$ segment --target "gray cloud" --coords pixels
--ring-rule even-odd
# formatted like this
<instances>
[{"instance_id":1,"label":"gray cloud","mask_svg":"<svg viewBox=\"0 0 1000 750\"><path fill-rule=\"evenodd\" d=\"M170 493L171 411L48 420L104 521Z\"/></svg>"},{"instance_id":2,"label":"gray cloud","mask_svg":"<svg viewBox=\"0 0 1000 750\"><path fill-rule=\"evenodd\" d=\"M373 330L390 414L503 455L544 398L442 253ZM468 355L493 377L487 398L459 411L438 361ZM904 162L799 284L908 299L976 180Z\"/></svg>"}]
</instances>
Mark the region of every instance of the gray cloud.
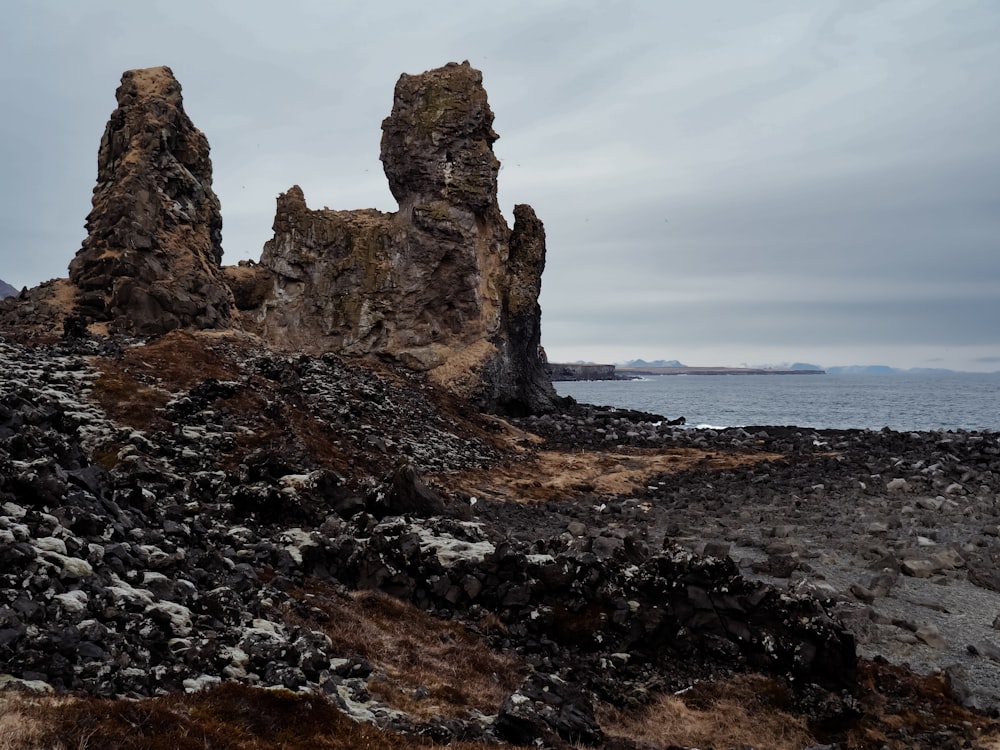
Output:
<instances>
[{"instance_id":1,"label":"gray cloud","mask_svg":"<svg viewBox=\"0 0 1000 750\"><path fill-rule=\"evenodd\" d=\"M497 120L502 209L530 202L546 224L550 251L543 288L543 342L556 359L609 358L620 352L723 364L764 356L839 364L883 353L901 367L927 363L984 370L1000 357L1000 221L1000 108L993 71L1000 70L1000 7L990 0L769 3L519 2L455 5L441 1L372 3L155 2L12 0L0 32L0 69L6 116L0 122L0 153L5 169L0 198L0 276L17 287L62 274L79 245L94 179L96 150L123 69L169 63L184 87L186 109L212 143L216 185L223 206L226 261L257 257L269 235L275 195L298 182L313 207L395 209L378 160L381 119L388 113L397 76L466 58L481 69Z\"/></svg>"}]
</instances>

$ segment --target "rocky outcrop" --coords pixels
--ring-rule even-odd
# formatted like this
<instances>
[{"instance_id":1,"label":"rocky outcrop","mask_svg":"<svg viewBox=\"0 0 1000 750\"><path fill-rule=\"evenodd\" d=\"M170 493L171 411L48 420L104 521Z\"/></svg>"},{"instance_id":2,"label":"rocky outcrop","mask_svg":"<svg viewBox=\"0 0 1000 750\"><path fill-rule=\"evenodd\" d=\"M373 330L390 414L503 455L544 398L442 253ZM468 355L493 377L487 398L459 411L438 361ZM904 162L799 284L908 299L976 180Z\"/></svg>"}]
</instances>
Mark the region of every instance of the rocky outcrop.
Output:
<instances>
[{"instance_id":1,"label":"rocky outcrop","mask_svg":"<svg viewBox=\"0 0 1000 750\"><path fill-rule=\"evenodd\" d=\"M24 289L14 295L0 299L0 328L6 336L25 341L54 341L62 336L68 321L71 321L76 296L75 287L66 279L52 279L44 282L30 289Z\"/></svg>"},{"instance_id":2,"label":"rocky outcrop","mask_svg":"<svg viewBox=\"0 0 1000 750\"><path fill-rule=\"evenodd\" d=\"M520 413L549 410L556 396L549 383L540 346L540 312L538 298L545 255L544 228L529 206L516 206L513 232L507 225L497 203L498 162L491 147L497 137L480 72L467 64L453 64L418 75L403 75L397 83L392 114L384 121L381 156L391 191L399 204L399 212L310 210L298 185L278 197L273 239L266 244L258 269L243 276L241 289L257 288L261 278L271 277L274 287L263 303L248 315L269 343L282 348L390 357L473 399L489 410Z\"/></svg>"},{"instance_id":3,"label":"rocky outcrop","mask_svg":"<svg viewBox=\"0 0 1000 750\"><path fill-rule=\"evenodd\" d=\"M278 350L384 357L421 372L486 410L518 415L550 411L556 401L540 344L539 294L545 261L545 231L529 205L514 206L514 229L509 228L496 201L499 164L491 147L497 137L480 72L465 62L398 79L392 113L384 122L381 155L390 189L400 205L398 212L310 210L298 185L278 196L273 238L265 244L260 262L221 268L221 209L213 190L208 141L184 113L180 85L167 67L127 71L117 92L118 108L113 112L101 142L96 185L84 243L70 265L69 280L0 310L5 329L47 334L118 333L147 336L175 330L244 327Z\"/></svg>"},{"instance_id":4,"label":"rocky outcrop","mask_svg":"<svg viewBox=\"0 0 1000 750\"><path fill-rule=\"evenodd\" d=\"M222 328L231 325L232 296L221 274L221 217L219 201L212 189L212 170L207 139L184 113L180 86L168 66L126 71L116 95L118 106L109 119L99 148L97 181L86 225L88 235L69 268L70 280L76 287L76 314L88 323L107 323L110 331L145 335L158 334L177 328Z\"/></svg>"}]
</instances>

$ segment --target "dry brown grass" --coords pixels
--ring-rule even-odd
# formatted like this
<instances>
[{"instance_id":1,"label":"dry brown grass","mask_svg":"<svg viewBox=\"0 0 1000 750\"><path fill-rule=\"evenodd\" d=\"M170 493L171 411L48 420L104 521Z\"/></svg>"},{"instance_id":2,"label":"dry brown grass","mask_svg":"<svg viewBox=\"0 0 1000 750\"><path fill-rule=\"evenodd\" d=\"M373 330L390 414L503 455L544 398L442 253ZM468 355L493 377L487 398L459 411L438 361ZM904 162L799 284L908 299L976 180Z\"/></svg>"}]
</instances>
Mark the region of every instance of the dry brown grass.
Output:
<instances>
[{"instance_id":1,"label":"dry brown grass","mask_svg":"<svg viewBox=\"0 0 1000 750\"><path fill-rule=\"evenodd\" d=\"M695 469L708 472L728 469L781 458L780 454L764 453L729 454L687 448L657 449L624 448L606 451L570 451L542 450L530 459L450 475L441 481L472 495L507 501L543 501L575 498L582 493L608 497L631 493L646 486L650 477L663 473L674 473Z\"/></svg>"},{"instance_id":2,"label":"dry brown grass","mask_svg":"<svg viewBox=\"0 0 1000 750\"><path fill-rule=\"evenodd\" d=\"M860 696L862 717L835 724L810 724L805 716L794 713L794 698L785 686L774 678L758 675L743 675L720 681L700 683L682 696L666 695L639 711L632 712L601 705L597 713L602 727L609 736L626 738L658 746L679 745L687 747L724 748L748 746L778 750L796 750L816 744L833 743L854 750L881 748L896 750L933 746L937 731L955 732L975 741L969 747L1000 750L1000 721L966 710L951 698L941 675L921 676L899 666L862 662Z\"/></svg>"},{"instance_id":3,"label":"dry brown grass","mask_svg":"<svg viewBox=\"0 0 1000 750\"><path fill-rule=\"evenodd\" d=\"M609 736L623 737L660 746L673 745L724 748L748 746L773 750L798 750L816 743L804 719L782 710L788 699L781 688L768 678L760 676L739 676L715 685L708 689L696 689L683 696L666 695L637 712L628 712L605 706L599 708L598 717L602 727Z\"/></svg>"},{"instance_id":4,"label":"dry brown grass","mask_svg":"<svg viewBox=\"0 0 1000 750\"><path fill-rule=\"evenodd\" d=\"M347 595L338 594L318 583L314 583L297 595L321 614L296 616L310 627L324 631L333 640L335 652L366 658L376 669L368 685L369 692L380 701L421 719L466 716L471 709L486 713L496 713L505 698L520 684L523 669L514 659L494 652L481 640L459 624L434 618L413 606L377 591L353 592Z\"/></svg>"},{"instance_id":5,"label":"dry brown grass","mask_svg":"<svg viewBox=\"0 0 1000 750\"><path fill-rule=\"evenodd\" d=\"M170 399L171 394L191 387L207 378L227 379L237 377L238 369L223 359L208 346L210 340L182 331L174 331L146 345L127 349L120 359L96 358L90 363L100 373L92 384L92 396L113 420L140 429L164 429L170 426L158 413Z\"/></svg>"},{"instance_id":6,"label":"dry brown grass","mask_svg":"<svg viewBox=\"0 0 1000 750\"><path fill-rule=\"evenodd\" d=\"M239 433L235 439L236 449L223 461L223 468L234 470L247 454L260 450L278 455L286 454L292 445L308 458L313 468L326 468L344 476L352 476L365 469L385 468L377 463L374 455L361 453L351 456L351 446L345 447L341 443L343 436L303 407L286 402L273 407L261 393L250 388L244 388L215 405L220 411L231 414L253 426L252 432ZM246 415L267 415L255 421L246 420Z\"/></svg>"},{"instance_id":7,"label":"dry brown grass","mask_svg":"<svg viewBox=\"0 0 1000 750\"><path fill-rule=\"evenodd\" d=\"M126 349L121 361L121 367L141 378L155 378L164 388L173 392L187 389L208 378L223 380L239 377L239 369L236 364L228 361L214 350L211 345L217 342L214 338L185 331L175 330L142 346Z\"/></svg>"},{"instance_id":8,"label":"dry brown grass","mask_svg":"<svg viewBox=\"0 0 1000 750\"><path fill-rule=\"evenodd\" d=\"M106 360L97 365L102 372L91 384L91 395L104 410L108 417L119 423L140 429L164 429L170 425L158 414L158 410L164 408L170 398L170 394L162 389L145 385L115 363Z\"/></svg>"},{"instance_id":9,"label":"dry brown grass","mask_svg":"<svg viewBox=\"0 0 1000 750\"><path fill-rule=\"evenodd\" d=\"M0 750L30 750L43 747L40 743L45 739L46 724L39 716L39 707L46 704L54 709L58 707L55 698L37 698L31 695L12 692L1 692L0 697Z\"/></svg>"},{"instance_id":10,"label":"dry brown grass","mask_svg":"<svg viewBox=\"0 0 1000 750\"><path fill-rule=\"evenodd\" d=\"M943 674L919 675L904 667L877 661L861 661L859 673L862 692L863 717L847 732L845 744L848 748L887 747L891 750L904 750L909 747L907 737L930 734L944 727L967 727L977 735L976 747L1000 749L1000 721L966 709L953 699Z\"/></svg>"},{"instance_id":11,"label":"dry brown grass","mask_svg":"<svg viewBox=\"0 0 1000 750\"><path fill-rule=\"evenodd\" d=\"M36 698L6 694L0 700L0 750L347 750L356 748L407 750L434 746L430 741L403 735L351 720L326 699L318 696L251 688L231 682L202 692L135 701L88 698ZM486 750L487 744L458 742L449 746L460 750Z\"/></svg>"}]
</instances>

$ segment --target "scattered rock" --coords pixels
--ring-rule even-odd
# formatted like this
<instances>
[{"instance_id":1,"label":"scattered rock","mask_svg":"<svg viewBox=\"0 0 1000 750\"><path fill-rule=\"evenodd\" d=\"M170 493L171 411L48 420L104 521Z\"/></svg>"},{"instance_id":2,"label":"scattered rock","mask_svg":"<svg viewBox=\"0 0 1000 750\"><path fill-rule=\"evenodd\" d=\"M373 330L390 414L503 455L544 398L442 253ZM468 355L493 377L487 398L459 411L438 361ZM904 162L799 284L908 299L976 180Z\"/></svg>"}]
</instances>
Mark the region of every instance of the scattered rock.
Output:
<instances>
[{"instance_id":1,"label":"scattered rock","mask_svg":"<svg viewBox=\"0 0 1000 750\"><path fill-rule=\"evenodd\" d=\"M876 598L876 594L861 584L855 583L850 586L849 591L860 601L867 603L873 602Z\"/></svg>"},{"instance_id":2,"label":"scattered rock","mask_svg":"<svg viewBox=\"0 0 1000 750\"><path fill-rule=\"evenodd\" d=\"M943 650L949 646L936 625L926 624L917 628L915 632L916 637L932 648Z\"/></svg>"},{"instance_id":3,"label":"scattered rock","mask_svg":"<svg viewBox=\"0 0 1000 750\"><path fill-rule=\"evenodd\" d=\"M940 568L929 560L921 559L904 559L901 564L901 570L905 575L917 578L928 578Z\"/></svg>"}]
</instances>

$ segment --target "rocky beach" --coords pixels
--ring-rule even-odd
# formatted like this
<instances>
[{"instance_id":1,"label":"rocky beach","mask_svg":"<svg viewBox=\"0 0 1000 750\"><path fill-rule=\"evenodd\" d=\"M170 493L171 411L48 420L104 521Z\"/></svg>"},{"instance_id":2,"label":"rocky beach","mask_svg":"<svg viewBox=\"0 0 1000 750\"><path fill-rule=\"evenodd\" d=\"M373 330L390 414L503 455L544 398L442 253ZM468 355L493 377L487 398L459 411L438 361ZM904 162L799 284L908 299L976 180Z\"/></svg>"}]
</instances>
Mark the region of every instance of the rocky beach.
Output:
<instances>
[{"instance_id":1,"label":"rocky beach","mask_svg":"<svg viewBox=\"0 0 1000 750\"><path fill-rule=\"evenodd\" d=\"M555 396L541 350L538 298L545 255L545 229L529 206L518 206L510 229L497 208L493 121L478 70L453 63L425 74L401 77L383 130L382 157L400 212L310 210L297 186L278 196L274 233L258 263L221 266L221 213L212 189L207 141L183 113L179 86L168 67L126 72L99 154L98 185L84 243L66 278L49 282L0 302L0 748L308 748L519 747L657 749L1000 748L1000 435L990 432L831 431L769 426L716 430L687 428L659 415L581 404Z\"/></svg>"},{"instance_id":2,"label":"rocky beach","mask_svg":"<svg viewBox=\"0 0 1000 750\"><path fill-rule=\"evenodd\" d=\"M771 427L713 432L669 426L653 416L568 404L563 412L516 419L463 415L455 397L406 373L325 358L276 356L239 340L177 333L139 347L91 339L40 347L3 344L2 596L0 643L6 687L37 694L164 702L172 695L202 696L230 684L322 698L347 716L390 732L449 741L589 746L666 747L610 728L667 696L694 695L703 712L726 695L720 685L753 677L775 694L754 709L800 723L813 746L874 747L873 735L888 747L984 747L998 707L997 470L1000 442L996 434L803 431ZM43 699L15 709L57 728L60 714ZM464 649L476 654L468 664L447 663Z\"/></svg>"}]
</instances>

